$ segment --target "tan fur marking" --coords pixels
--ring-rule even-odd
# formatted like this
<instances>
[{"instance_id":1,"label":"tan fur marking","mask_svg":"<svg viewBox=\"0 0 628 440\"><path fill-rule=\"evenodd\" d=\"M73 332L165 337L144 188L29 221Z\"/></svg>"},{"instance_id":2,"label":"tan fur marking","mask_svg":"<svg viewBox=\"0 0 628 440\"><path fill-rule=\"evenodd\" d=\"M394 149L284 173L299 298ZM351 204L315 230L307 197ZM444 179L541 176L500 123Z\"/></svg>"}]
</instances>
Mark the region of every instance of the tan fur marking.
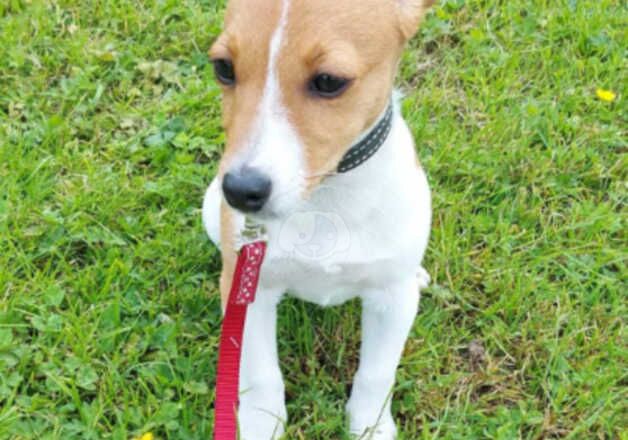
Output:
<instances>
[{"instance_id":1,"label":"tan fur marking","mask_svg":"<svg viewBox=\"0 0 628 440\"><path fill-rule=\"evenodd\" d=\"M435 2L435 0L398 0L400 4L399 13L399 17L400 29L404 38L408 40L414 36L423 17L427 11Z\"/></svg>"},{"instance_id":2,"label":"tan fur marking","mask_svg":"<svg viewBox=\"0 0 628 440\"><path fill-rule=\"evenodd\" d=\"M399 35L396 0L292 0L284 44L278 58L279 78L290 120L295 127L304 146L308 190L316 186L325 175L334 171L343 154L362 132L372 125L385 108L390 96L397 63L403 44L403 39L386 37L392 35ZM307 89L307 83L318 73L329 73L353 80L351 86L340 98L330 100L312 96Z\"/></svg>"}]
</instances>

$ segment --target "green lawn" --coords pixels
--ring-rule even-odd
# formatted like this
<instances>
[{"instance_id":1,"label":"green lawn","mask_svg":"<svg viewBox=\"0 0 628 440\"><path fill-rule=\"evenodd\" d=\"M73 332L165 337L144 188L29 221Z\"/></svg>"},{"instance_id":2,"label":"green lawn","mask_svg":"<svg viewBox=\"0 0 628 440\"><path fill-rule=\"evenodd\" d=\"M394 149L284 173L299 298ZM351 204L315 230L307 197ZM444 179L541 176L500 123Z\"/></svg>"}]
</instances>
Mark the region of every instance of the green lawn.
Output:
<instances>
[{"instance_id":1,"label":"green lawn","mask_svg":"<svg viewBox=\"0 0 628 440\"><path fill-rule=\"evenodd\" d=\"M220 126L220 95L205 53L221 26L222 2L215 0L0 0L0 439L127 439L151 431L157 439L208 439L212 429L212 408L220 309L216 289L220 260L202 230L199 210L203 192L215 172L224 138ZM628 5L620 0L446 0L430 15L403 59L400 86L406 93L404 112L418 141L417 149L433 188L435 219L426 264L435 282L426 292L399 371L394 408L402 439L628 439L628 405L626 181ZM359 302L327 311L289 299L281 305L279 345L287 384L289 422L286 439L345 439L344 406L356 364L359 339ZM597 96L598 87L616 92L616 100L606 101Z\"/></svg>"}]
</instances>

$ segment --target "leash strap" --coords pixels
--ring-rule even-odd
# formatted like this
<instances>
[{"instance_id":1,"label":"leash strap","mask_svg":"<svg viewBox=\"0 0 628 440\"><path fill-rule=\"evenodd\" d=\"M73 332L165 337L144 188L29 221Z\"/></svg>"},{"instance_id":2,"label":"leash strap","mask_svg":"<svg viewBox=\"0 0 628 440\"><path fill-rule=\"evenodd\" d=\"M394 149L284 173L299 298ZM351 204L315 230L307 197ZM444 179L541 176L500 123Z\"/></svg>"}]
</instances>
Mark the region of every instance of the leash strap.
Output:
<instances>
[{"instance_id":1,"label":"leash strap","mask_svg":"<svg viewBox=\"0 0 628 440\"><path fill-rule=\"evenodd\" d=\"M238 255L225 316L222 325L219 347L216 388L214 440L237 440L237 412L239 401L239 377L243 335L248 305L254 302L262 263L266 252L266 242L258 241L243 246Z\"/></svg>"}]
</instances>

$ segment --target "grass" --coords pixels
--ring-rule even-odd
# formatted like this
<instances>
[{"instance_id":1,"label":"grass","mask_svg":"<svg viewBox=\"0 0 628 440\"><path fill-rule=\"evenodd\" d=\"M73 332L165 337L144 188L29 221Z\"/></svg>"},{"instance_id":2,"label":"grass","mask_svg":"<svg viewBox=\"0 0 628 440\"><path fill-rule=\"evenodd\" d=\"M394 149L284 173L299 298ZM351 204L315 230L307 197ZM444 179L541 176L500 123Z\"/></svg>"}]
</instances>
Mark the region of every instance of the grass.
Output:
<instances>
[{"instance_id":1,"label":"grass","mask_svg":"<svg viewBox=\"0 0 628 440\"><path fill-rule=\"evenodd\" d=\"M204 53L220 29L222 4L214 0L55 0L3 0L0 9L0 439L127 439L150 430L159 439L209 439L220 316L217 283L219 259L202 231L199 210L202 194L215 172L222 144L219 92ZM628 8L616 0L445 0L431 13L403 58L400 85L405 91L404 112L418 141L417 149L433 187L435 219L426 265L435 281L425 295L398 374L395 408L401 439L607 439L628 438L626 296L626 52ZM290 439L345 439L343 409L357 359L359 303L325 310L289 299L281 305L279 345L287 384ZM612 89L618 96L613 103L596 98L596 88Z\"/></svg>"}]
</instances>

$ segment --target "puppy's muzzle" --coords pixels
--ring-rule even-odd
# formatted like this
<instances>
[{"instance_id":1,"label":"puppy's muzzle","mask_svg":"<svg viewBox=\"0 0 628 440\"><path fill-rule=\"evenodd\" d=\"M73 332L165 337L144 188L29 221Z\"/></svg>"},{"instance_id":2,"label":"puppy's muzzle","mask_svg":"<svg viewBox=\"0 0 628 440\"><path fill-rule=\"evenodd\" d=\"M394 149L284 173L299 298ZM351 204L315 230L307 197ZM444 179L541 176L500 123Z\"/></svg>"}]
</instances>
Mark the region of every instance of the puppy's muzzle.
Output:
<instances>
[{"instance_id":1,"label":"puppy's muzzle","mask_svg":"<svg viewBox=\"0 0 628 440\"><path fill-rule=\"evenodd\" d=\"M228 172L224 175L223 180L222 187L225 198L232 207L242 212L249 213L260 212L268 200L272 190L272 183L271 179L256 168L247 167L243 167L237 170Z\"/></svg>"}]
</instances>

